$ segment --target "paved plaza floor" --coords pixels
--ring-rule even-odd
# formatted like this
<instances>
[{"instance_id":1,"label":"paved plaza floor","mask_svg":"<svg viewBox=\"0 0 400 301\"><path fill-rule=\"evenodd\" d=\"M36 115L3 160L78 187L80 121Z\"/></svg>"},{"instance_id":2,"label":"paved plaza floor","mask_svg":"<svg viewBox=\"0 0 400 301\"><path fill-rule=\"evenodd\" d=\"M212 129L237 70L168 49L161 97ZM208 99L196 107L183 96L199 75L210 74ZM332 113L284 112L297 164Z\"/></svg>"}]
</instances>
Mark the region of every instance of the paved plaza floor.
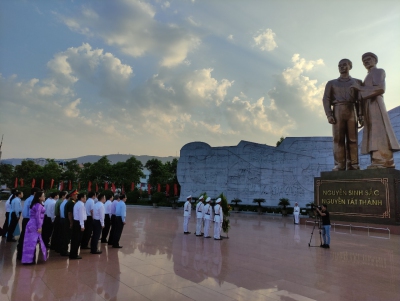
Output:
<instances>
[{"instance_id":1,"label":"paved plaza floor","mask_svg":"<svg viewBox=\"0 0 400 301\"><path fill-rule=\"evenodd\" d=\"M220 241L194 236L195 223L194 212L190 221L190 235L183 235L183 211L160 208L128 207L127 221L121 240L122 249L109 248L106 244L101 244L102 255L91 255L88 250L81 251L82 260L69 260L51 251L47 262L40 260L36 265L26 266L16 261L16 243L6 243L3 238L0 245L0 301L51 300L161 300L205 300L209 301L242 300L258 301L297 300L345 301L350 300L400 300L400 236L381 233L369 237L367 232L331 231L331 250L308 246L313 225L294 225L291 217L286 217L233 213L230 218L231 226L228 239ZM319 234L317 230L311 245L319 245ZM4 206L1 202L0 215L2 225L4 216Z\"/></svg>"}]
</instances>

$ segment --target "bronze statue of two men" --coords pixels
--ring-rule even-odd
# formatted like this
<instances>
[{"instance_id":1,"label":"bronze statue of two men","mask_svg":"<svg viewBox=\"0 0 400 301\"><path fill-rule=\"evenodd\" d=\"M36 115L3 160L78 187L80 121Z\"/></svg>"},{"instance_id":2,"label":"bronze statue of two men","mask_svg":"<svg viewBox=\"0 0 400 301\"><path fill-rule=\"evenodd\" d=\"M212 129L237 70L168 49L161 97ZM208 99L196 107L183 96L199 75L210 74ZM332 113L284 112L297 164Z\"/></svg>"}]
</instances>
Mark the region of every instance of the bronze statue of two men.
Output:
<instances>
[{"instance_id":1,"label":"bronze statue of two men","mask_svg":"<svg viewBox=\"0 0 400 301\"><path fill-rule=\"evenodd\" d=\"M324 109L329 123L332 124L333 140L333 149L335 166L332 171L351 170L356 170L360 169L359 165L358 150L358 124L364 127L361 148L361 154L370 154L371 162L367 169L388 168L394 168L393 151L400 151L400 146L395 135L384 103L383 96L385 89L385 71L376 67L379 58L374 54L369 52L362 55L362 63L369 72L363 82L350 76L349 72L352 68L352 62L348 59L342 59L338 65L340 78L329 81L326 85L323 100Z\"/></svg>"}]
</instances>

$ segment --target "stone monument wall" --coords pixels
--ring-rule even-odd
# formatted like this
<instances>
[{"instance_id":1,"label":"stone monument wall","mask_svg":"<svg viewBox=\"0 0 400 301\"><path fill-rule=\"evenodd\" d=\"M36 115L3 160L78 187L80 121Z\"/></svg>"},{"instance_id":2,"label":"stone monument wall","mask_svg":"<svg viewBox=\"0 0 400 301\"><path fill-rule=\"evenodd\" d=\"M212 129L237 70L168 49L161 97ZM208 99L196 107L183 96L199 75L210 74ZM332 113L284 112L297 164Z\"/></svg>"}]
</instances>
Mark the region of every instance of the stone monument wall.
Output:
<instances>
[{"instance_id":1,"label":"stone monument wall","mask_svg":"<svg viewBox=\"0 0 400 301\"><path fill-rule=\"evenodd\" d=\"M277 147L245 141L241 141L237 146L219 147L214 147L202 142L194 142L186 144L181 148L177 172L179 182L181 186L181 201L188 195L197 196L206 191L208 196L216 197L222 192L226 195L229 201L235 198L241 199L243 204L251 204L254 198L266 198L265 206L276 206L281 198L288 198L293 206L296 200L302 208L308 203L314 201L314 178L320 176L321 171L329 171L333 168L332 137L288 137ZM389 112L393 128L400 142L400 106ZM360 156L360 165L363 170L370 164L368 155ZM394 154L396 168L400 169L400 151ZM359 132L359 144L363 133Z\"/></svg>"}]
</instances>

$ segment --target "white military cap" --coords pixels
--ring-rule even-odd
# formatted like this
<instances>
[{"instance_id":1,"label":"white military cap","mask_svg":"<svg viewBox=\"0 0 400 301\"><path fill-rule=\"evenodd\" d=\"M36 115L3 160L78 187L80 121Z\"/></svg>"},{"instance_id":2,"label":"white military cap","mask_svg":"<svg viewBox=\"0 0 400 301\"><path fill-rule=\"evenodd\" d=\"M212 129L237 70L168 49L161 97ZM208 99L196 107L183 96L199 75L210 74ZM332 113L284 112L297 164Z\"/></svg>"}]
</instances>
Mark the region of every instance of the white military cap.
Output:
<instances>
[{"instance_id":1,"label":"white military cap","mask_svg":"<svg viewBox=\"0 0 400 301\"><path fill-rule=\"evenodd\" d=\"M187 197L187 200L193 197L190 195Z\"/></svg>"},{"instance_id":2,"label":"white military cap","mask_svg":"<svg viewBox=\"0 0 400 301\"><path fill-rule=\"evenodd\" d=\"M202 200L204 198L202 194L199 199L200 200Z\"/></svg>"},{"instance_id":3,"label":"white military cap","mask_svg":"<svg viewBox=\"0 0 400 301\"><path fill-rule=\"evenodd\" d=\"M216 203L220 203L221 202L221 198L218 198L216 201Z\"/></svg>"},{"instance_id":4,"label":"white military cap","mask_svg":"<svg viewBox=\"0 0 400 301\"><path fill-rule=\"evenodd\" d=\"M206 203L208 203L212 200L211 199L209 196L206 200Z\"/></svg>"}]
</instances>

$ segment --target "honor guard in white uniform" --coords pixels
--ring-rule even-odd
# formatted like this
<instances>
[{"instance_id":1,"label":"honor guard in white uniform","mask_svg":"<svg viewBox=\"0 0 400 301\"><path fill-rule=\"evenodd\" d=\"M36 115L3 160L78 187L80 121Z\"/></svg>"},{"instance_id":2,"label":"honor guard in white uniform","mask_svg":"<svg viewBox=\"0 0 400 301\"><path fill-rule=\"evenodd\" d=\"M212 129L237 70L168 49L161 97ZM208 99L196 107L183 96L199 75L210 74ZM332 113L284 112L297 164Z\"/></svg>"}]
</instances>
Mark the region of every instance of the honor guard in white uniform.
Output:
<instances>
[{"instance_id":1,"label":"honor guard in white uniform","mask_svg":"<svg viewBox=\"0 0 400 301\"><path fill-rule=\"evenodd\" d=\"M299 207L297 202L296 201L294 208L293 216L294 218L294 224L299 224L299 223L300 207Z\"/></svg>"},{"instance_id":2,"label":"honor guard in white uniform","mask_svg":"<svg viewBox=\"0 0 400 301\"><path fill-rule=\"evenodd\" d=\"M188 231L188 226L191 214L191 201L192 197L191 195L187 197L187 200L184 205L184 225L183 223L184 234L188 234L192 233Z\"/></svg>"},{"instance_id":3,"label":"honor guard in white uniform","mask_svg":"<svg viewBox=\"0 0 400 301\"><path fill-rule=\"evenodd\" d=\"M209 233L211 218L212 208L210 204L211 199L209 196L206 200L206 204L203 209L204 215L204 238L210 238Z\"/></svg>"},{"instance_id":4,"label":"honor guard in white uniform","mask_svg":"<svg viewBox=\"0 0 400 301\"><path fill-rule=\"evenodd\" d=\"M203 199L205 198L202 196L200 196L198 203L196 207L196 236L201 236L203 235L202 230L204 214L203 210L204 208Z\"/></svg>"},{"instance_id":5,"label":"honor guard in white uniform","mask_svg":"<svg viewBox=\"0 0 400 301\"><path fill-rule=\"evenodd\" d=\"M214 207L214 239L217 240L221 240L220 234L222 225L223 217L223 213L222 208L220 204L221 202L221 198L219 198L216 200L216 204Z\"/></svg>"}]
</instances>

